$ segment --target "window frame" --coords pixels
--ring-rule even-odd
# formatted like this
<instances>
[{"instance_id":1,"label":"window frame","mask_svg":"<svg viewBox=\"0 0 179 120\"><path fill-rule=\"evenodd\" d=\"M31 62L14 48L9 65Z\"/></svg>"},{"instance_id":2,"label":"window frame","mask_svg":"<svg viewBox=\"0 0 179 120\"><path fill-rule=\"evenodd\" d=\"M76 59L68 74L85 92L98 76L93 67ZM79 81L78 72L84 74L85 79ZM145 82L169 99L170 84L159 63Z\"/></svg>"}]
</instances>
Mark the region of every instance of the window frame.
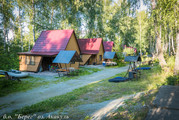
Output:
<instances>
[{"instance_id":1,"label":"window frame","mask_svg":"<svg viewBox=\"0 0 179 120\"><path fill-rule=\"evenodd\" d=\"M35 56L26 56L25 64L28 65L35 65Z\"/></svg>"},{"instance_id":2,"label":"window frame","mask_svg":"<svg viewBox=\"0 0 179 120\"><path fill-rule=\"evenodd\" d=\"M99 55L99 61L102 61L102 55Z\"/></svg>"}]
</instances>

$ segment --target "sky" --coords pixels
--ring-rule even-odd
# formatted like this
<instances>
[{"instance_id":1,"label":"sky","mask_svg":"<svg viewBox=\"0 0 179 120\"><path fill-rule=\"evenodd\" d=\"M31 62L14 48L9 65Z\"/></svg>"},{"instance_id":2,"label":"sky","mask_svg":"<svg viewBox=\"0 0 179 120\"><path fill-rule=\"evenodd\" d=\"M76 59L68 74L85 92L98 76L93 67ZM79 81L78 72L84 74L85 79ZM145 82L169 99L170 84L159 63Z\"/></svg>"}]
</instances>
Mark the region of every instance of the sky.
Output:
<instances>
[{"instance_id":1,"label":"sky","mask_svg":"<svg viewBox=\"0 0 179 120\"><path fill-rule=\"evenodd\" d=\"M140 0L141 5L140 6L139 11L138 9L139 12L145 10L147 10L147 6L143 4L143 0Z\"/></svg>"}]
</instances>

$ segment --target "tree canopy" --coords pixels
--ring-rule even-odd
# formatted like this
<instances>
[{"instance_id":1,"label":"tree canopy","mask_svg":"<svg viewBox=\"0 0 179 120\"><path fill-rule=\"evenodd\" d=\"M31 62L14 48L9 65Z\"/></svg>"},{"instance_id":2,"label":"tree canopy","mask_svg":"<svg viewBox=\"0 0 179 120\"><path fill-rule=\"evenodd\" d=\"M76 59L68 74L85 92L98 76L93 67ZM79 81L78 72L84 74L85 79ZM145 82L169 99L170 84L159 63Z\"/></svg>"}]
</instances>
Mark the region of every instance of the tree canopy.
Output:
<instances>
[{"instance_id":1,"label":"tree canopy","mask_svg":"<svg viewBox=\"0 0 179 120\"><path fill-rule=\"evenodd\" d=\"M101 37L105 41L114 41L115 45L115 51L122 51L124 45L136 48L138 52L150 54L154 54L158 57L161 62L161 65L165 65L165 56L168 55L168 56L175 55L177 59L178 43L178 22L179 2L176 0L117 0L1 0L0 3L1 10L0 13L0 42L1 56L5 56L0 61L1 64L8 60L5 59L17 58L17 52L30 51L35 42L40 34L43 30L62 29L74 29L78 38L92 38ZM13 62L12 64L1 66L1 69L8 68L14 66ZM147 8L142 10L142 6L143 7Z\"/></svg>"}]
</instances>

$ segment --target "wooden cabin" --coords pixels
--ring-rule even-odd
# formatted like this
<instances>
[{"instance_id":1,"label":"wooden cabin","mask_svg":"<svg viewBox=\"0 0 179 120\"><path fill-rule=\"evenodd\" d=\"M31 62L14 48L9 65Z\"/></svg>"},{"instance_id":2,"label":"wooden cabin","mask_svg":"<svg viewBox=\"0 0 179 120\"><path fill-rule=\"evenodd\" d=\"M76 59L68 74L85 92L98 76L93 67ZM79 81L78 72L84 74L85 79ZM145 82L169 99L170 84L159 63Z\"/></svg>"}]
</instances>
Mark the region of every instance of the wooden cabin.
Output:
<instances>
[{"instance_id":1,"label":"wooden cabin","mask_svg":"<svg viewBox=\"0 0 179 120\"><path fill-rule=\"evenodd\" d=\"M82 58L83 62L80 63L80 65L85 65L85 64L89 65L94 64L102 64L104 51L103 43L102 40L103 42L102 38L91 38L87 39L78 39L78 43L80 48L81 54L80 54Z\"/></svg>"},{"instance_id":2,"label":"wooden cabin","mask_svg":"<svg viewBox=\"0 0 179 120\"><path fill-rule=\"evenodd\" d=\"M52 63L52 62L60 51L63 50L72 50L76 51L80 56L80 51L76 36L74 30L50 30L46 31L42 31L42 32L37 40L35 44L30 52L23 52L19 53L18 52L20 61L19 64L20 64L19 69L21 71L30 71L37 72L43 70L49 70L49 67L52 66L56 66L57 64ZM66 65L64 64L60 64L61 67L66 67L64 66L78 68L79 66L79 62L71 63Z\"/></svg>"},{"instance_id":3,"label":"wooden cabin","mask_svg":"<svg viewBox=\"0 0 179 120\"><path fill-rule=\"evenodd\" d=\"M113 41L104 41L103 43L105 52L104 53L104 57L103 58L105 62L112 62L114 58L117 58L117 56L115 52L111 52L113 51L113 47L114 45Z\"/></svg>"},{"instance_id":4,"label":"wooden cabin","mask_svg":"<svg viewBox=\"0 0 179 120\"><path fill-rule=\"evenodd\" d=\"M113 47L114 45L113 41L103 41L104 48L105 52L108 51L108 52L112 52Z\"/></svg>"}]
</instances>

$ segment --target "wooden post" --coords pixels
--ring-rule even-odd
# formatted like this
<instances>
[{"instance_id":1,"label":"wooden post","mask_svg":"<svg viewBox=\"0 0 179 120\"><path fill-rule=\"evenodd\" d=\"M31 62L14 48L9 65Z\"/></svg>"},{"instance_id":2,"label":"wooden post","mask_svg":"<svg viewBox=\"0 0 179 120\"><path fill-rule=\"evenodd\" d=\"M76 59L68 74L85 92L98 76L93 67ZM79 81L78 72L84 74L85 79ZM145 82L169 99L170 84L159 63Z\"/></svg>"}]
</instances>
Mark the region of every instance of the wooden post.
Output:
<instances>
[{"instance_id":1,"label":"wooden post","mask_svg":"<svg viewBox=\"0 0 179 120\"><path fill-rule=\"evenodd\" d=\"M67 71L67 67L65 62L66 71Z\"/></svg>"}]
</instances>

